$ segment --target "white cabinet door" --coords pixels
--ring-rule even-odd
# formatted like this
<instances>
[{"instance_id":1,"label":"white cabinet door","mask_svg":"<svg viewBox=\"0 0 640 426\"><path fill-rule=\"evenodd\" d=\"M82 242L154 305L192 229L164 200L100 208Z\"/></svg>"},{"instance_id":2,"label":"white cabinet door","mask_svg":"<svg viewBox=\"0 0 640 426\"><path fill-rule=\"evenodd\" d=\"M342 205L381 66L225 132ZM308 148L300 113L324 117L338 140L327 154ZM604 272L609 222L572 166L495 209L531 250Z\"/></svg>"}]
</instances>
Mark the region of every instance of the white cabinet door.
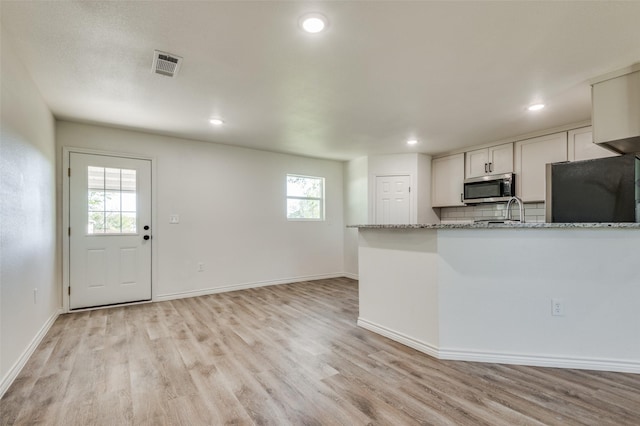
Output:
<instances>
[{"instance_id":1,"label":"white cabinet door","mask_svg":"<svg viewBox=\"0 0 640 426\"><path fill-rule=\"evenodd\" d=\"M640 131L639 109L640 101L640 69L635 69L633 72L593 84L592 89L592 123L594 127L594 141L599 143L607 141L616 141L638 135Z\"/></svg>"},{"instance_id":2,"label":"white cabinet door","mask_svg":"<svg viewBox=\"0 0 640 426\"><path fill-rule=\"evenodd\" d=\"M488 166L490 174L500 174L513 172L513 157L514 153L513 148L513 142L488 148L488 158L489 162Z\"/></svg>"},{"instance_id":3,"label":"white cabinet door","mask_svg":"<svg viewBox=\"0 0 640 426\"><path fill-rule=\"evenodd\" d=\"M375 224L410 224L410 190L411 176L407 175L396 175L392 176L376 176L376 211Z\"/></svg>"},{"instance_id":4,"label":"white cabinet door","mask_svg":"<svg viewBox=\"0 0 640 426\"><path fill-rule=\"evenodd\" d=\"M593 142L592 127L587 127L579 129L568 131L568 161L576 161L593 159L610 157L620 155L598 145Z\"/></svg>"},{"instance_id":5,"label":"white cabinet door","mask_svg":"<svg viewBox=\"0 0 640 426\"><path fill-rule=\"evenodd\" d=\"M463 206L462 196L465 166L464 162L465 156L461 153L432 160L432 207Z\"/></svg>"},{"instance_id":6,"label":"white cabinet door","mask_svg":"<svg viewBox=\"0 0 640 426\"><path fill-rule=\"evenodd\" d=\"M545 186L546 164L556 162L567 161L567 132L557 134L549 135L517 142L515 144L515 166L517 195L525 202L539 202L545 200Z\"/></svg>"},{"instance_id":7,"label":"white cabinet door","mask_svg":"<svg viewBox=\"0 0 640 426\"><path fill-rule=\"evenodd\" d=\"M469 178L487 175L488 174L488 150L485 148L471 151L465 153L465 174L466 178Z\"/></svg>"},{"instance_id":8,"label":"white cabinet door","mask_svg":"<svg viewBox=\"0 0 640 426\"><path fill-rule=\"evenodd\" d=\"M508 143L492 147L465 152L465 174L466 178L477 177L487 175L509 173L513 172L513 143Z\"/></svg>"}]
</instances>

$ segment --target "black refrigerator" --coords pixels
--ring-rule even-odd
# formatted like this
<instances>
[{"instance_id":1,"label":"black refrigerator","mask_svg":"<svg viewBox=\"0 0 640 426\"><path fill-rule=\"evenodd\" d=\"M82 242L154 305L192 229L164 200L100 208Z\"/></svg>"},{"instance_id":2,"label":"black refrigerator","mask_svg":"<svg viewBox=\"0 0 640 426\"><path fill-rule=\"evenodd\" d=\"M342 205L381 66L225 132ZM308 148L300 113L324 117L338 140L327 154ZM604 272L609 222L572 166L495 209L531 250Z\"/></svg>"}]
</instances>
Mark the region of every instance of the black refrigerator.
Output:
<instances>
[{"instance_id":1,"label":"black refrigerator","mask_svg":"<svg viewBox=\"0 0 640 426\"><path fill-rule=\"evenodd\" d=\"M547 164L546 175L546 222L570 223L599 222L614 222L619 223L640 222L640 158L635 154L627 154L622 156L590 160Z\"/></svg>"}]
</instances>

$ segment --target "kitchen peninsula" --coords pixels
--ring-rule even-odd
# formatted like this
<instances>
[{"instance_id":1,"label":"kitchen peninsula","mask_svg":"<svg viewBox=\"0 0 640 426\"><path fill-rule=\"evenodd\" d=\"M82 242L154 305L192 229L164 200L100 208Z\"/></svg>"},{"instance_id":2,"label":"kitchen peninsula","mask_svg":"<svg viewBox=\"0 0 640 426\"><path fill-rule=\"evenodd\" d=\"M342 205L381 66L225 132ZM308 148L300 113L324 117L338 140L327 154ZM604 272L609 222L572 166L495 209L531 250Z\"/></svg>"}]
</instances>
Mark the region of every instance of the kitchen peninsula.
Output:
<instances>
[{"instance_id":1,"label":"kitchen peninsula","mask_svg":"<svg viewBox=\"0 0 640 426\"><path fill-rule=\"evenodd\" d=\"M444 359L618 371L640 373L640 223L566 223L499 224L474 224L388 225L370 225L352 226L359 229L360 326L383 335L438 358Z\"/></svg>"}]
</instances>

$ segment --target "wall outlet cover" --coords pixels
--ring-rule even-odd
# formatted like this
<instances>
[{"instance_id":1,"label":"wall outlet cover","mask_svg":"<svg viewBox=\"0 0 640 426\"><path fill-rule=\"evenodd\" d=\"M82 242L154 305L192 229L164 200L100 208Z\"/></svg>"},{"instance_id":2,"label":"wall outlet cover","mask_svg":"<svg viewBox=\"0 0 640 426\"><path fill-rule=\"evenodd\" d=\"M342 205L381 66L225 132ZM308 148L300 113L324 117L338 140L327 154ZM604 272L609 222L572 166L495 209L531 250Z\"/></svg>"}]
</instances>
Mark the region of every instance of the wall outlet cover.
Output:
<instances>
[{"instance_id":1,"label":"wall outlet cover","mask_svg":"<svg viewBox=\"0 0 640 426\"><path fill-rule=\"evenodd\" d=\"M552 316L565 316L564 303L563 299L553 298L551 302L552 302Z\"/></svg>"}]
</instances>

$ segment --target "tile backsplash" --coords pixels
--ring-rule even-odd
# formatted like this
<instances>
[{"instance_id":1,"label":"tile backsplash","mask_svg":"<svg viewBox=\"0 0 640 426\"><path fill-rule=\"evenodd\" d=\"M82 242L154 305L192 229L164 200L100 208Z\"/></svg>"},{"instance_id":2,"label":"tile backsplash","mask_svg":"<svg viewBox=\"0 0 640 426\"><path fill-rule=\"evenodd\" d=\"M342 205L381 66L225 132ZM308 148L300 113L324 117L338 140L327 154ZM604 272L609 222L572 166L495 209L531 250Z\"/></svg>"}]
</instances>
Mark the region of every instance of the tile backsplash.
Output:
<instances>
[{"instance_id":1,"label":"tile backsplash","mask_svg":"<svg viewBox=\"0 0 640 426\"><path fill-rule=\"evenodd\" d=\"M476 220L485 220L494 218L502 220L505 216L506 203L498 204L482 204L473 206L455 207L444 207L440 209L439 217L443 223L470 222ZM534 223L545 223L545 202L539 203L524 203L524 208L525 222ZM517 204L512 204L511 209L513 219L519 219L519 210Z\"/></svg>"}]
</instances>

